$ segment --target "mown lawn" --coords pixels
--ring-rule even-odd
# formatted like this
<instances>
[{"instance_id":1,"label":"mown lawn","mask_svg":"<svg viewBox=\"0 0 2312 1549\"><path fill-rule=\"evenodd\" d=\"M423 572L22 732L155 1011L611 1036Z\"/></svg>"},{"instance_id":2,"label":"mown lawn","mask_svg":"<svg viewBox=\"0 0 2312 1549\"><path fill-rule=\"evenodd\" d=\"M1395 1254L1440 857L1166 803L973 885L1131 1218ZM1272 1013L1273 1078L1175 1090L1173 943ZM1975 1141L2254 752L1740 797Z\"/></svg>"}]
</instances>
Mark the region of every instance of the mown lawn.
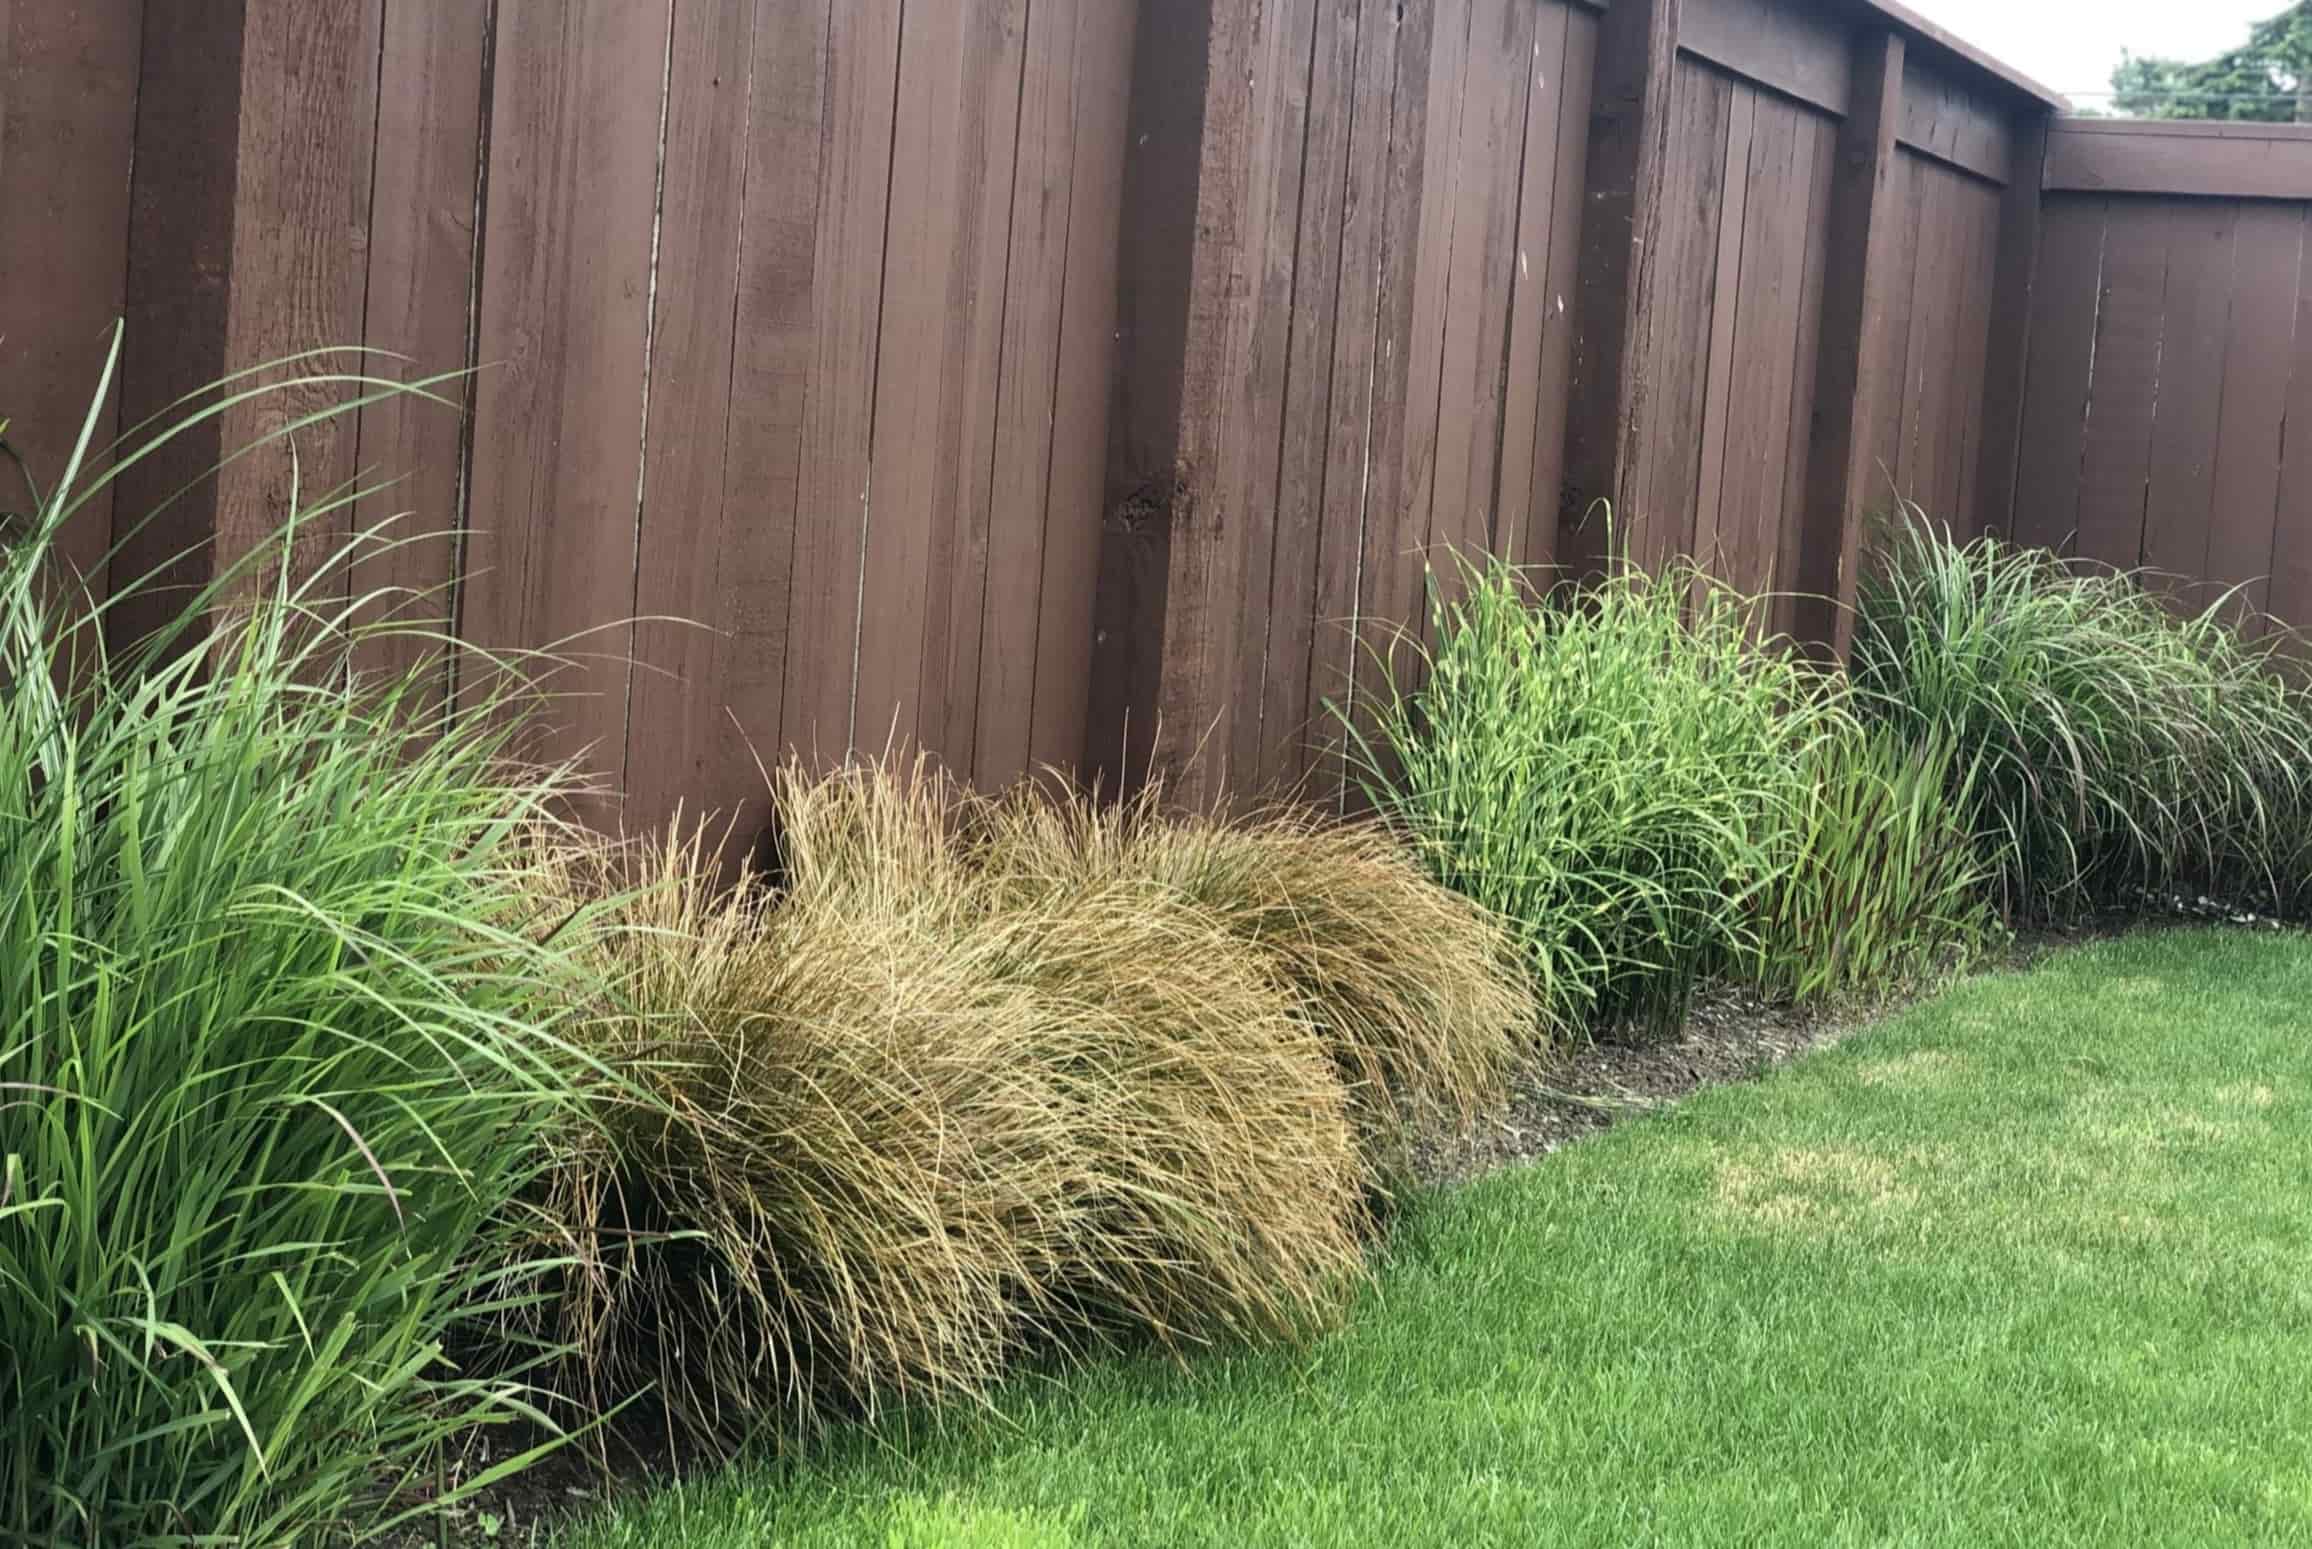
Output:
<instances>
[{"instance_id":1,"label":"mown lawn","mask_svg":"<svg viewBox=\"0 0 2312 1549\"><path fill-rule=\"evenodd\" d=\"M1756 1085L1718 1090L1525 1169L1426 1202L1402 1235L1381 1282L1348 1329L1307 1351L1208 1359L1187 1370L1137 1360L1013 1387L994 1415L886 1428L804 1462L764 1463L634 1503L564 1542L578 1549L730 1549L759 1545L1267 1545L2312 1543L2312 944L2301 938L2184 932L2095 946L2023 974L1983 979Z\"/></svg>"}]
</instances>

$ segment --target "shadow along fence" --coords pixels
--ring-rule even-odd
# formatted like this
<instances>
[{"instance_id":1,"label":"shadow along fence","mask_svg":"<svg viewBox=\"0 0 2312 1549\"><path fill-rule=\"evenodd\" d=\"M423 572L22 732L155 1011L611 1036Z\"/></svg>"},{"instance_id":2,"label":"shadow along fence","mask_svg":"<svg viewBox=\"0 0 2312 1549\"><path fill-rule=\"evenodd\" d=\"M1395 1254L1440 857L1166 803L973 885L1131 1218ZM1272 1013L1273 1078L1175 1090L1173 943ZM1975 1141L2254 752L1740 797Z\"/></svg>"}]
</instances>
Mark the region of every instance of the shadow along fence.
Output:
<instances>
[{"instance_id":1,"label":"shadow along fence","mask_svg":"<svg viewBox=\"0 0 2312 1549\"><path fill-rule=\"evenodd\" d=\"M1941 516L2214 580L2279 577L2253 601L2285 614L2312 573L2289 495L2287 419L2312 149L2296 131L2217 133L2057 122L2049 94L1896 6L1864 0L250 0L246 0L0 6L0 405L35 464L60 462L113 317L130 322L118 417L130 424L227 368L325 342L362 341L433 368L475 366L459 417L385 405L297 447L309 486L371 470L407 476L315 545L395 515L468 538L407 547L342 584L440 589L463 640L495 648L587 638L558 739L626 791L626 822L759 803L754 757L914 740L989 786L1039 764L1339 796L1326 704L1371 705L1389 641L1423 626L1423 568L1447 548L1578 569L1599 562L1604 500L1641 558L1695 555L1744 586L1788 592L1776 625L1837 650L1861 515L1896 487ZM115 586L206 539L181 582L254 543L284 514L287 458L248 459L113 554L115 531L258 426L245 417L131 477L70 541L82 571Z\"/></svg>"}]
</instances>

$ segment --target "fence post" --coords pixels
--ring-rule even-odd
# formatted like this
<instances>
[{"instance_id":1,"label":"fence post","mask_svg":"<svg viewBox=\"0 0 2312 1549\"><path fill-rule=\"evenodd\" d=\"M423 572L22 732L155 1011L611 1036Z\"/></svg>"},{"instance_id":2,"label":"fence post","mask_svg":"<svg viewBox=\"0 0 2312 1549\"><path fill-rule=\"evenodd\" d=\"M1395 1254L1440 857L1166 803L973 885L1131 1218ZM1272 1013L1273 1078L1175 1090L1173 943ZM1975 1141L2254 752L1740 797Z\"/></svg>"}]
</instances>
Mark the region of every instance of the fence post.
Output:
<instances>
[{"instance_id":1,"label":"fence post","mask_svg":"<svg viewBox=\"0 0 2312 1549\"><path fill-rule=\"evenodd\" d=\"M1999 247L1993 288L1990 345L1983 388L1983 441L1977 486L1977 509L1972 518L1975 533L2011 531L2020 451L2032 297L2039 253L2044 167L2051 116L2043 110L2026 110L2028 117L2019 114L2011 179L2001 201Z\"/></svg>"},{"instance_id":2,"label":"fence post","mask_svg":"<svg viewBox=\"0 0 2312 1549\"><path fill-rule=\"evenodd\" d=\"M1876 475L1872 464L1874 387L1882 377L1886 277L1896 244L1890 187L1901 114L1906 43L1901 33L1881 29L1856 39L1850 107L1839 134L1828 215L1828 252L1819 341L1814 429L1797 551L1792 635L1803 645L1843 661L1851 644L1861 521Z\"/></svg>"},{"instance_id":3,"label":"fence post","mask_svg":"<svg viewBox=\"0 0 2312 1549\"><path fill-rule=\"evenodd\" d=\"M316 345L361 343L379 26L379 0L205 0L199 5L150 5L144 19L129 234L121 421L132 426L229 371ZM174 615L190 594L266 539L287 517L293 454L280 443L205 477L227 452L351 392L267 398L214 419L124 475L117 485L112 591L150 579L148 592L115 609L108 626L117 643L137 639ZM355 477L355 428L343 417L298 434L293 464L308 502ZM295 563L308 565L343 542L349 519L343 511L300 539Z\"/></svg>"},{"instance_id":4,"label":"fence post","mask_svg":"<svg viewBox=\"0 0 2312 1549\"><path fill-rule=\"evenodd\" d=\"M1606 527L1591 516L1596 502L1607 501L1619 517L1637 513L1632 475L1647 438L1648 389L1643 360L1656 302L1654 277L1662 222L1661 195L1668 144L1672 75L1683 0L1616 0L1600 22L1582 225L1575 360L1567 433L1567 501L1560 514L1558 561L1570 575L1595 574L1609 557Z\"/></svg>"}]
</instances>

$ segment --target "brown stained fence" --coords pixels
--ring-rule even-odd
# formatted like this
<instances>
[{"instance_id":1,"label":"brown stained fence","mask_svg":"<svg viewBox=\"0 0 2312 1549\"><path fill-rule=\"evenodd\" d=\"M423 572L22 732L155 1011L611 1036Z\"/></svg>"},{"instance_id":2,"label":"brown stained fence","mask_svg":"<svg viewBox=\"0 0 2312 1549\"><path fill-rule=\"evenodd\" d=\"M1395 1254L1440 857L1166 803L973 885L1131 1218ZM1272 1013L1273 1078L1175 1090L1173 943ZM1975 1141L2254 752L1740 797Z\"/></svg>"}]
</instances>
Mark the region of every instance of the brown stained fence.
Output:
<instances>
[{"instance_id":1,"label":"brown stained fence","mask_svg":"<svg viewBox=\"0 0 2312 1549\"><path fill-rule=\"evenodd\" d=\"M2312 261L2312 130L2289 126L2064 122L2049 139L2021 450L2010 527L2015 536L2125 568L2149 567L2175 577L2178 602L2192 606L2237 586L2239 614L2255 629L2267 613L2297 626L2312 624Z\"/></svg>"},{"instance_id":2,"label":"brown stained fence","mask_svg":"<svg viewBox=\"0 0 2312 1549\"><path fill-rule=\"evenodd\" d=\"M477 366L461 415L395 402L298 440L305 486L323 489L370 470L402 481L307 540L309 555L409 511L413 532L471 531L365 562L340 587L408 586L438 594L465 640L493 650L569 644L553 743L626 792L626 822L750 805L760 794L755 759L913 741L991 786L1082 750L1115 312L1118 205L1136 15L1126 0L583 0L43 0L0 7L0 403L36 464L60 467L115 316L129 320L122 414L131 423L228 369L321 344L370 344L432 371ZM285 514L287 459L251 459L127 543L110 568L117 585L204 541L208 551L169 573L187 583L261 539ZM242 413L121 485L120 528L265 424ZM70 545L83 571L99 565L115 534L95 512Z\"/></svg>"},{"instance_id":3,"label":"brown stained fence","mask_svg":"<svg viewBox=\"0 0 2312 1549\"><path fill-rule=\"evenodd\" d=\"M2045 94L1893 5L1827 0L1442 0L1407 4L1306 0L1256 6L1215 2L1200 67L1142 79L1132 176L1164 200L1126 200L1124 413L1111 469L1111 546L1101 625L1113 646L1093 733L1190 791L1293 788L1327 801L1347 795L1332 706L1369 727L1390 642L1421 639L1426 567L1454 585L1454 551L1577 570L1603 562L1609 502L1620 544L1647 564L1691 556L1750 590L1849 595L1858 512L1896 487L1972 523L1982 472L2012 456L1987 408L1994 386L2017 375ZM1772 623L1835 649L1846 615L1787 596ZM1193 199L1196 241L1186 253L1163 245Z\"/></svg>"},{"instance_id":4,"label":"brown stained fence","mask_svg":"<svg viewBox=\"0 0 2312 1549\"><path fill-rule=\"evenodd\" d=\"M0 408L37 464L60 464L112 317L130 323L118 418L129 424L230 368L324 342L367 342L432 369L477 368L454 413L390 403L297 444L308 488L377 473L403 481L305 540L307 559L396 515L468 534L375 557L332 586L437 592L465 641L489 649L574 645L553 746L586 751L639 827L674 809L760 812L755 758L914 742L988 787L1045 763L1175 779L1183 796L1292 789L1329 803L1349 794L1330 705L1365 725L1425 626L1424 572L1478 552L1576 574L1606 562L1603 505L1638 559L1696 558L1743 587L1780 593L1771 623L1826 654L1844 648L1864 515L1902 494L1938 517L2248 590L2246 606L2312 622L2304 290L2312 142L2299 130L2051 123L2054 98L1888 0L67 0L0 4ZM194 583L285 514L288 458L251 458L132 539L131 520L267 423L248 412L156 459L70 537L70 558L116 588L198 542L212 547L165 578Z\"/></svg>"}]
</instances>

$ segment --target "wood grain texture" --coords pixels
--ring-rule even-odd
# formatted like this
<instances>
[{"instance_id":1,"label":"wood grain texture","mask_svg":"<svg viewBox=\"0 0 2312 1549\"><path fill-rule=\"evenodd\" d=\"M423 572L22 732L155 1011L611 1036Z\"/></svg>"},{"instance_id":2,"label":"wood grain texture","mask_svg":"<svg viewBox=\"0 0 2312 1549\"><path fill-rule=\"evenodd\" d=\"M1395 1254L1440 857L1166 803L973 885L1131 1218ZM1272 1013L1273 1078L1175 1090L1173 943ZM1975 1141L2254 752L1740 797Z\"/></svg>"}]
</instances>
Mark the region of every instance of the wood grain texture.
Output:
<instances>
[{"instance_id":1,"label":"wood grain texture","mask_svg":"<svg viewBox=\"0 0 2312 1549\"><path fill-rule=\"evenodd\" d=\"M2240 199L2312 200L2312 127L2288 125L2130 123L2090 124L2067 120L2057 122L2048 142L2043 178L2046 191Z\"/></svg>"},{"instance_id":2,"label":"wood grain texture","mask_svg":"<svg viewBox=\"0 0 2312 1549\"><path fill-rule=\"evenodd\" d=\"M1012 204L1001 377L979 657L979 715L971 768L980 784L994 789L1028 772L1042 631L1043 559L1051 510L1054 428L1070 248L1078 125L1076 71L1080 25L1078 8L1037 4L1030 8Z\"/></svg>"},{"instance_id":3,"label":"wood grain texture","mask_svg":"<svg viewBox=\"0 0 2312 1549\"><path fill-rule=\"evenodd\" d=\"M2001 196L1997 229L1997 248L1986 333L1987 353L1981 408L1984 441L1975 476L1976 497L1968 511L1974 532L2014 532L2029 364L2034 292L2042 246L2044 199L2039 189L2050 125L2044 114L2019 115L2013 177Z\"/></svg>"},{"instance_id":4,"label":"wood grain texture","mask_svg":"<svg viewBox=\"0 0 2312 1549\"><path fill-rule=\"evenodd\" d=\"M1598 22L1588 12L1570 7L1555 153L1557 160L1545 289L1541 297L1545 316L1531 467L1532 494L1522 558L1529 564L1556 567L1561 513L1567 502L1566 445L1578 311L1573 303L1579 288L1590 104L1598 41Z\"/></svg>"},{"instance_id":5,"label":"wood grain texture","mask_svg":"<svg viewBox=\"0 0 2312 1549\"><path fill-rule=\"evenodd\" d=\"M867 626L860 603L872 500L871 465L885 271L880 256L887 245L900 39L900 0L860 0L831 7L813 296L812 356L803 422L781 741L820 765L841 760L859 739L881 748L886 726L854 722L854 695ZM884 619L877 627L904 630L919 621Z\"/></svg>"},{"instance_id":6,"label":"wood grain texture","mask_svg":"<svg viewBox=\"0 0 2312 1549\"><path fill-rule=\"evenodd\" d=\"M492 116L471 509L461 633L466 641L492 651L554 650L569 664L552 676L541 753L576 759L611 792L623 787L652 272L652 245L669 21L667 8L602 0L501 0ZM461 700L488 685L462 673ZM606 804L586 815L613 823Z\"/></svg>"},{"instance_id":7,"label":"wood grain texture","mask_svg":"<svg viewBox=\"0 0 2312 1549\"><path fill-rule=\"evenodd\" d=\"M1347 283L1345 231L1361 15L1357 0L1321 0L1315 17L1307 133L1304 145L1290 350L1267 595L1252 599L1254 628L1263 638L1257 764L1246 772L1261 789L1293 786L1306 773L1310 738L1310 658L1318 626L1316 594L1335 392L1342 390L1335 350Z\"/></svg>"},{"instance_id":8,"label":"wood grain texture","mask_svg":"<svg viewBox=\"0 0 2312 1549\"><path fill-rule=\"evenodd\" d=\"M363 339L383 0L246 0L225 357L236 368ZM352 528L351 508L321 509L357 475L357 420L340 414L232 462L216 476L215 563L223 571L262 551L243 584L258 586L282 563L317 601L345 595L343 565ZM351 388L318 384L273 394L225 413L220 430L228 451L251 446L303 418L352 401ZM284 548L279 539L293 516L299 524Z\"/></svg>"},{"instance_id":9,"label":"wood grain texture","mask_svg":"<svg viewBox=\"0 0 2312 1549\"><path fill-rule=\"evenodd\" d=\"M1863 513L1871 498L1875 451L1884 446L1872 417L1900 405L1884 388L1895 340L1886 311L1897 265L1918 255L1915 245L1906 253L1899 239L1895 141L1905 77L1906 43L1900 34L1880 33L1858 40L1853 53L1854 107L1838 132L1836 163L1828 196L1827 258L1814 387L1814 440L1806 475L1806 512L1789 581L1796 594L1790 612L1792 635L1801 643L1841 659L1849 648Z\"/></svg>"},{"instance_id":10,"label":"wood grain texture","mask_svg":"<svg viewBox=\"0 0 2312 1549\"><path fill-rule=\"evenodd\" d=\"M388 0L384 13L376 97L376 140L364 307L365 344L402 358L398 370L417 379L468 369L474 362L472 294L476 276L489 8ZM453 629L471 379L433 388L450 406L390 398L361 410L357 460L365 480L384 484L355 508L354 526L377 540L356 553L348 587L355 598L389 593L383 607L409 623ZM363 669L397 675L432 659L444 669L425 699L429 705L447 696L450 652L416 633L392 632L365 646L357 658Z\"/></svg>"},{"instance_id":11,"label":"wood grain texture","mask_svg":"<svg viewBox=\"0 0 2312 1549\"><path fill-rule=\"evenodd\" d=\"M9 438L46 490L61 478L96 392L114 324L124 311L130 233L130 173L135 131L143 5L136 0L0 0L0 240L0 413L10 421ZM112 535L112 495L99 489L59 536L59 560L101 596ZM96 416L95 448L108 444L116 427L117 388ZM0 510L26 508L13 468L0 469Z\"/></svg>"},{"instance_id":12,"label":"wood grain texture","mask_svg":"<svg viewBox=\"0 0 2312 1549\"><path fill-rule=\"evenodd\" d=\"M2269 572L2284 445L2285 416L2295 357L2296 285L2302 262L2306 221L2303 208L2259 203L2242 207L2234 237L2232 291L2221 379L2216 388L2220 405L2205 548L2193 572L2203 583L2191 600L2210 605L2224 594L2227 618L2257 634L2270 599Z\"/></svg>"},{"instance_id":13,"label":"wood grain texture","mask_svg":"<svg viewBox=\"0 0 2312 1549\"><path fill-rule=\"evenodd\" d=\"M2204 559L2213 491L2211 478L2223 406L2220 389L2228 341L2240 207L2178 202L2167 211L2167 274L2158 375L2159 392L2150 441L2141 563L2151 571L2180 579L2192 578Z\"/></svg>"},{"instance_id":14,"label":"wood grain texture","mask_svg":"<svg viewBox=\"0 0 2312 1549\"><path fill-rule=\"evenodd\" d=\"M2142 562L2146 496L2165 327L2164 304L2168 279L2169 230L2165 221L2113 223L2102 236L2101 294L2094 316L2092 375L2088 378L2076 475L2076 516L2067 537L2077 553L2129 569Z\"/></svg>"},{"instance_id":15,"label":"wood grain texture","mask_svg":"<svg viewBox=\"0 0 2312 1549\"><path fill-rule=\"evenodd\" d=\"M236 3L202 7L147 8L139 61L119 417L124 428L138 425L225 373L236 202L235 175L245 21ZM148 636L168 623L212 575L216 489L203 477L222 457L222 427L213 418L187 430L124 473L114 486L114 549L108 569L106 633L116 651Z\"/></svg>"},{"instance_id":16,"label":"wood grain texture","mask_svg":"<svg viewBox=\"0 0 2312 1549\"><path fill-rule=\"evenodd\" d=\"M1075 53L1077 93L1064 313L1059 338L1050 508L1046 520L1037 680L1028 756L1035 766L1069 770L1082 757L1088 713L1090 657L1101 548L1103 449L1107 443L1107 384L1113 377L1126 110L1137 15L1127 0L1085 0Z\"/></svg>"},{"instance_id":17,"label":"wood grain texture","mask_svg":"<svg viewBox=\"0 0 2312 1549\"><path fill-rule=\"evenodd\" d=\"M884 281L863 565L855 723L866 745L921 746L970 767L977 671L971 663L968 688L950 682L958 591L976 622L983 594L989 460L992 455L1024 36L1025 11L1010 4L905 7L899 57ZM951 723L951 697L965 700Z\"/></svg>"},{"instance_id":18,"label":"wood grain texture","mask_svg":"<svg viewBox=\"0 0 2312 1549\"><path fill-rule=\"evenodd\" d=\"M1639 563L1651 566L1692 547L1698 506L1705 497L1703 475L1713 465L1707 432L1713 361L1729 362L1731 353L1714 352L1720 275L1738 283L1740 218L1726 225L1727 201L1745 194L1753 96L1714 70L1682 60L1676 70L1670 114L1670 149L1663 171L1647 324L1636 368L1648 385L1649 437L1634 449L1624 494L1612 509L1612 542ZM1578 550L1564 550L1568 535L1561 531L1561 553L1604 555L1606 515L1585 506L1579 517L1599 525ZM1578 427L1568 424L1568 457L1574 454ZM1587 569L1586 556L1567 568Z\"/></svg>"},{"instance_id":19,"label":"wood grain texture","mask_svg":"<svg viewBox=\"0 0 2312 1549\"><path fill-rule=\"evenodd\" d=\"M2078 530L2082 491L2081 464L2100 307L2108 288L2104 272L2106 209L2102 199L2051 199L2041 218L2040 250L2031 300L2028 352L2009 531L2014 540L2052 548L2067 545Z\"/></svg>"},{"instance_id":20,"label":"wood grain texture","mask_svg":"<svg viewBox=\"0 0 2312 1549\"><path fill-rule=\"evenodd\" d=\"M744 244L755 15L754 0L712 0L676 8L668 84L657 262L661 275L682 281L660 285L652 327L635 583L635 663L627 725L625 822L638 832L659 829L680 811L686 822L760 821L753 780L723 757L723 701L716 637L729 627L718 586L730 522L726 479L733 414L736 284ZM807 33L784 40L787 47L809 46Z\"/></svg>"},{"instance_id":21,"label":"wood grain texture","mask_svg":"<svg viewBox=\"0 0 2312 1549\"><path fill-rule=\"evenodd\" d=\"M1670 154L1675 44L1681 28L1681 0L1620 0L1606 12L1601 25L1588 145L1581 271L1585 280L1568 428L1567 460L1571 493L1558 547L1562 559L1576 572L1595 569L1605 558L1606 535L1602 524L1584 521L1593 502L1632 506L1640 451L1656 433L1650 415L1655 384L1643 366L1654 337L1664 181Z\"/></svg>"},{"instance_id":22,"label":"wood grain texture","mask_svg":"<svg viewBox=\"0 0 2312 1549\"><path fill-rule=\"evenodd\" d=\"M1357 18L1357 66L1347 107L1350 115L1340 234L1340 296L1335 308L1321 513L1317 529L1309 657L1303 700L1315 713L1332 704L1345 714L1351 706L1357 667L1359 588L1372 502L1368 471L1378 432L1379 392L1387 364L1382 335L1382 301L1388 285L1384 241L1391 175L1400 29L1395 0L1361 0ZM1328 724L1310 787L1311 798L1344 803L1354 781L1338 726Z\"/></svg>"}]
</instances>

